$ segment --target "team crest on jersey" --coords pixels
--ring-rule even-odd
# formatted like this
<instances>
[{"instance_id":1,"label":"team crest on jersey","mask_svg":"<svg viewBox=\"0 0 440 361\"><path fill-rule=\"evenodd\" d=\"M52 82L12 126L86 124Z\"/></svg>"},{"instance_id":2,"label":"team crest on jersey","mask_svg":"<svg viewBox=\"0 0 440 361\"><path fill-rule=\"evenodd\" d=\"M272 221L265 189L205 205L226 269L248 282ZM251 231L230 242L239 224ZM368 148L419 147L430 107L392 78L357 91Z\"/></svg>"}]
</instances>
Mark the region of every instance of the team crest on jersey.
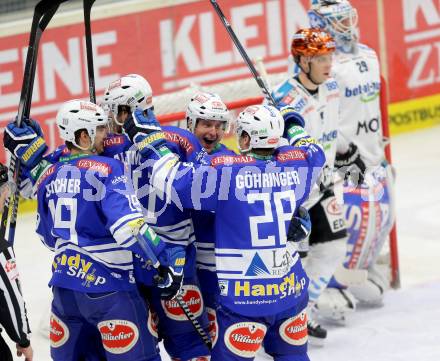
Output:
<instances>
[{"instance_id":1,"label":"team crest on jersey","mask_svg":"<svg viewBox=\"0 0 440 361\"><path fill-rule=\"evenodd\" d=\"M187 305L195 317L199 317L202 313L204 308L202 295L198 287L194 285L182 285L182 297L184 301ZM185 314L179 304L176 300L167 300L169 301L162 300L161 303L166 315L171 319L178 321L187 321L187 318Z\"/></svg>"},{"instance_id":2,"label":"team crest on jersey","mask_svg":"<svg viewBox=\"0 0 440 361\"><path fill-rule=\"evenodd\" d=\"M57 316L52 313L51 315L50 322L50 339L51 347L56 348L57 348L63 345L68 341L69 337L69 330L65 323L62 322Z\"/></svg>"},{"instance_id":3,"label":"team crest on jersey","mask_svg":"<svg viewBox=\"0 0 440 361\"><path fill-rule=\"evenodd\" d=\"M153 312L149 309L148 315L148 319L147 326L150 333L156 338L158 338L158 329L159 319L157 313L153 311Z\"/></svg>"},{"instance_id":4,"label":"team crest on jersey","mask_svg":"<svg viewBox=\"0 0 440 361\"><path fill-rule=\"evenodd\" d=\"M239 356L247 358L254 358L261 347L267 328L264 324L253 322L242 322L229 326L224 335L224 341L228 349L233 353Z\"/></svg>"},{"instance_id":5,"label":"team crest on jersey","mask_svg":"<svg viewBox=\"0 0 440 361\"><path fill-rule=\"evenodd\" d=\"M297 346L301 346L306 344L308 339L307 322L307 315L305 310L296 316L288 319L281 324L279 329L279 333L282 339L287 343L291 345Z\"/></svg>"},{"instance_id":6,"label":"team crest on jersey","mask_svg":"<svg viewBox=\"0 0 440 361\"><path fill-rule=\"evenodd\" d=\"M115 354L121 354L127 352L134 347L139 337L139 332L137 326L133 323L129 321L125 320L109 320L98 323L98 329L100 332L103 345L106 351Z\"/></svg>"},{"instance_id":7,"label":"team crest on jersey","mask_svg":"<svg viewBox=\"0 0 440 361\"><path fill-rule=\"evenodd\" d=\"M218 337L218 329L219 329L215 310L207 307L206 309L208 318L208 325L209 335L211 339L212 345L214 347L217 341Z\"/></svg>"},{"instance_id":8,"label":"team crest on jersey","mask_svg":"<svg viewBox=\"0 0 440 361\"><path fill-rule=\"evenodd\" d=\"M80 168L84 169L88 169L96 171L106 176L111 173L111 168L108 164L101 162L93 160L87 159L80 159L77 163L77 167Z\"/></svg>"}]
</instances>

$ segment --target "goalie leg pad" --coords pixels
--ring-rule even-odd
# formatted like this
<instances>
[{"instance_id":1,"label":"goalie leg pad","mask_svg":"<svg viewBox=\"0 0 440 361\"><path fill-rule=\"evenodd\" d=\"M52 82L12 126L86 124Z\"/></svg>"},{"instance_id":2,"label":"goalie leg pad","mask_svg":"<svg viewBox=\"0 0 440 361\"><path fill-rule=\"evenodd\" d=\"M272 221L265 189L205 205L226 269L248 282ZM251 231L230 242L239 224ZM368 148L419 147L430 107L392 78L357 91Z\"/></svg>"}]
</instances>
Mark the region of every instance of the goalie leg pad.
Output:
<instances>
[{"instance_id":1,"label":"goalie leg pad","mask_svg":"<svg viewBox=\"0 0 440 361\"><path fill-rule=\"evenodd\" d=\"M379 266L372 266L368 271L368 279L366 283L362 285L349 287L349 291L353 294L360 303L360 304L371 307L379 307L383 305L384 292L389 289L390 279L386 276L387 268L386 266L382 267L384 269L379 269Z\"/></svg>"},{"instance_id":2,"label":"goalie leg pad","mask_svg":"<svg viewBox=\"0 0 440 361\"><path fill-rule=\"evenodd\" d=\"M321 295L316 304L316 308L320 317L322 318L340 323L345 323L347 317L355 311L356 307L356 300L352 294L348 290L333 288L327 288Z\"/></svg>"}]
</instances>

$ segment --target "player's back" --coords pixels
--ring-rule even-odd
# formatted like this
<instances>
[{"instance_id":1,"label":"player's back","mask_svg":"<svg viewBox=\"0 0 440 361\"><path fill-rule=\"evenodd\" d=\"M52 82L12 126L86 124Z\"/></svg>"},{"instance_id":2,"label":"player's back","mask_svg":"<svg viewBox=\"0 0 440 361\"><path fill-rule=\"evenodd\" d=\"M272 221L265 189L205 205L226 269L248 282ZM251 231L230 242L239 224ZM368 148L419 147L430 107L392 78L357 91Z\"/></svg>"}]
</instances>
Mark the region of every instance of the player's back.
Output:
<instances>
[{"instance_id":1,"label":"player's back","mask_svg":"<svg viewBox=\"0 0 440 361\"><path fill-rule=\"evenodd\" d=\"M277 149L274 155L265 159L259 159L249 156L220 156L211 158L211 166L220 168L221 178L230 173L230 187L222 191L224 185L220 185L215 221L216 237L216 264L220 290L220 303L238 313L251 316L269 315L292 307L295 298L300 298L306 293L308 280L293 244L287 241L287 231L292 215L308 196L311 184L316 180L325 159L322 150L316 147L316 155L299 148L285 146ZM253 304L260 307L249 307Z\"/></svg>"},{"instance_id":2,"label":"player's back","mask_svg":"<svg viewBox=\"0 0 440 361\"><path fill-rule=\"evenodd\" d=\"M53 275L50 284L82 291L100 292L118 289L132 289L132 252L117 245L113 235L126 219L136 219L142 216L136 207L136 200L122 165L119 161L105 157L85 155L63 156L43 174L37 183L38 211L39 220L37 230L44 243L56 253L53 265ZM120 202L120 197L126 197L129 202Z\"/></svg>"}]
</instances>

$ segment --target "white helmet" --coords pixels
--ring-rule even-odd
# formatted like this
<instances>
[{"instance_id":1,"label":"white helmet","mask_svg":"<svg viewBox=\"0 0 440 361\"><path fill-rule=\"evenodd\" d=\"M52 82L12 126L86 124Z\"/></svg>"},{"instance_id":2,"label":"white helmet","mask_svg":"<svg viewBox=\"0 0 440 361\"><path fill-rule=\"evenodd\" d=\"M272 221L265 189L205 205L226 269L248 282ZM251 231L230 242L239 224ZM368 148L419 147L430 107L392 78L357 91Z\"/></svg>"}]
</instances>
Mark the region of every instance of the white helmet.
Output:
<instances>
[{"instance_id":1,"label":"white helmet","mask_svg":"<svg viewBox=\"0 0 440 361\"><path fill-rule=\"evenodd\" d=\"M253 106L250 106L240 113L237 119L236 129L236 133L238 140L244 131L250 136L250 143L249 148L245 149L239 148L241 152L247 152L253 149L264 148L269 149L277 147L284 131L284 121L282 115L275 107L266 105L257 105Z\"/></svg>"},{"instance_id":2,"label":"white helmet","mask_svg":"<svg viewBox=\"0 0 440 361\"><path fill-rule=\"evenodd\" d=\"M129 74L109 84L104 94L103 104L106 104L107 108L113 115L114 119L117 124L122 125L121 123L117 121L116 116L118 113L118 107L123 105L130 107L131 112L133 112L137 109L145 110L150 108L153 106L152 101L152 88L146 79L139 75L135 74Z\"/></svg>"},{"instance_id":3,"label":"white helmet","mask_svg":"<svg viewBox=\"0 0 440 361\"><path fill-rule=\"evenodd\" d=\"M334 39L338 48L343 51L350 51L357 43L359 37L358 22L358 17L357 10L352 6L348 0L312 0L311 10L308 13L310 23L311 27L323 29L330 33Z\"/></svg>"},{"instance_id":4,"label":"white helmet","mask_svg":"<svg viewBox=\"0 0 440 361\"><path fill-rule=\"evenodd\" d=\"M221 99L219 95L212 93L202 92L204 93L198 93L193 96L187 108L186 115L187 125L187 129L194 133L196 125L198 119L223 121L225 130L229 129L230 113L225 104Z\"/></svg>"},{"instance_id":5,"label":"white helmet","mask_svg":"<svg viewBox=\"0 0 440 361\"><path fill-rule=\"evenodd\" d=\"M60 137L66 141L73 143L77 147L84 150L87 149L78 145L75 140L75 132L81 129L84 129L88 132L93 146L96 134L96 127L108 124L108 118L103 109L99 106L88 101L76 100L71 100L63 104L59 110L56 117L56 123L59 129Z\"/></svg>"}]
</instances>

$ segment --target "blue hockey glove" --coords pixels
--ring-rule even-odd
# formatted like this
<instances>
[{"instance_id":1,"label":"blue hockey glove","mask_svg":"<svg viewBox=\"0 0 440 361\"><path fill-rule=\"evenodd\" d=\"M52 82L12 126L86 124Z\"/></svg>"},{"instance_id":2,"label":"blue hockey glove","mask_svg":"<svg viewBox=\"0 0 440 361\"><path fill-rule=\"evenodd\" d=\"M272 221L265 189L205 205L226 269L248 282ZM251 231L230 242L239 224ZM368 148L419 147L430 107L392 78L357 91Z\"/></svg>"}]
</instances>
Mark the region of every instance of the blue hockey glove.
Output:
<instances>
[{"instance_id":1,"label":"blue hockey glove","mask_svg":"<svg viewBox=\"0 0 440 361\"><path fill-rule=\"evenodd\" d=\"M163 289L161 293L161 298L165 300L171 300L178 294L181 288L183 279L183 270L185 263L185 248L177 246L170 248L166 248L159 254L158 259L161 265L157 268L158 274L154 278L155 282L158 287Z\"/></svg>"},{"instance_id":2,"label":"blue hockey glove","mask_svg":"<svg viewBox=\"0 0 440 361\"><path fill-rule=\"evenodd\" d=\"M309 137L308 133L304 130L305 122L303 117L296 111L294 107L285 104L281 102L277 106L278 109L283 117L285 124L283 137L289 140L289 144L294 145L298 140Z\"/></svg>"},{"instance_id":3,"label":"blue hockey glove","mask_svg":"<svg viewBox=\"0 0 440 361\"><path fill-rule=\"evenodd\" d=\"M21 127L17 127L16 122L9 123L5 129L4 136L4 146L19 159L26 168L30 169L39 163L47 149L47 146L43 137L41 129L38 125L38 123L32 120L24 120Z\"/></svg>"},{"instance_id":4,"label":"blue hockey glove","mask_svg":"<svg viewBox=\"0 0 440 361\"><path fill-rule=\"evenodd\" d=\"M344 181L350 179L354 184L359 185L363 183L366 169L366 165L361 158L358 148L354 143L350 143L348 151L343 154L336 153L335 166L338 170L344 177Z\"/></svg>"},{"instance_id":5,"label":"blue hockey glove","mask_svg":"<svg viewBox=\"0 0 440 361\"><path fill-rule=\"evenodd\" d=\"M293 215L289 227L287 236L287 240L291 242L298 242L304 239L310 235L311 229L311 220L308 212L306 208L300 206L298 209L297 215Z\"/></svg>"},{"instance_id":6,"label":"blue hockey glove","mask_svg":"<svg viewBox=\"0 0 440 361\"><path fill-rule=\"evenodd\" d=\"M128 117L123 126L124 131L132 142L136 145L142 155L147 158L150 153L166 144L165 135L162 130L159 123L156 118L153 111L151 109L147 109L145 115L142 110L138 109Z\"/></svg>"}]
</instances>

